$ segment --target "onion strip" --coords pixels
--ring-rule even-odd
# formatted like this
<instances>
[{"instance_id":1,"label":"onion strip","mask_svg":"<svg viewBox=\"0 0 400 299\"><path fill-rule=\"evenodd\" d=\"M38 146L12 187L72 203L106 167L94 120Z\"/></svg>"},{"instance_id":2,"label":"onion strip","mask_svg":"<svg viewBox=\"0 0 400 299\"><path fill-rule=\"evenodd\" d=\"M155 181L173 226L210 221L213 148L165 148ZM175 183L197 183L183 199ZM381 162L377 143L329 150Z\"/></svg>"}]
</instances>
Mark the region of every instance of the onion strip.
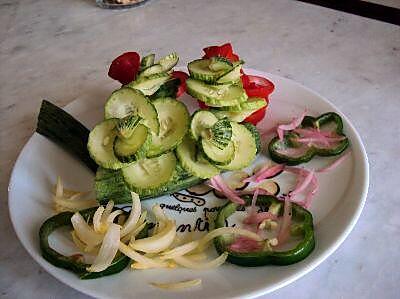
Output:
<instances>
[{"instance_id":1,"label":"onion strip","mask_svg":"<svg viewBox=\"0 0 400 299\"><path fill-rule=\"evenodd\" d=\"M118 251L120 239L120 232L121 228L118 224L111 223L105 235L101 246L99 252L91 266L87 268L87 271L92 272L99 272L104 270L108 268L112 264L113 260L116 255Z\"/></svg>"},{"instance_id":2,"label":"onion strip","mask_svg":"<svg viewBox=\"0 0 400 299\"><path fill-rule=\"evenodd\" d=\"M132 202L132 206L130 214L127 220L124 224L121 230L121 237L123 237L131 232L135 227L140 217L141 213L141 205L140 200L138 194L131 192Z\"/></svg>"},{"instance_id":3,"label":"onion strip","mask_svg":"<svg viewBox=\"0 0 400 299\"><path fill-rule=\"evenodd\" d=\"M234 227L223 227L215 229L208 233L200 239L200 243L198 247L198 251L203 251L211 240L217 237L227 234L232 234L244 236L257 241L262 241L261 237L255 233L245 229Z\"/></svg>"},{"instance_id":4,"label":"onion strip","mask_svg":"<svg viewBox=\"0 0 400 299\"><path fill-rule=\"evenodd\" d=\"M197 270L201 270L212 269L217 267L223 264L226 260L228 256L228 255L227 251L220 255L220 256L213 260L206 262L197 263L188 258L182 257L175 257L173 260L179 265L186 268Z\"/></svg>"},{"instance_id":5,"label":"onion strip","mask_svg":"<svg viewBox=\"0 0 400 299\"><path fill-rule=\"evenodd\" d=\"M188 280L172 283L154 283L156 282L149 283L153 286L161 289L168 290L179 290L188 288L200 285L202 282L202 280L200 279L194 279L192 280Z\"/></svg>"},{"instance_id":6,"label":"onion strip","mask_svg":"<svg viewBox=\"0 0 400 299\"><path fill-rule=\"evenodd\" d=\"M167 262L163 261L156 261L153 259L146 257L143 255L137 252L130 247L121 242L119 244L119 248L120 252L127 256L134 261L147 266L150 268L161 268L166 267L168 266Z\"/></svg>"}]
</instances>

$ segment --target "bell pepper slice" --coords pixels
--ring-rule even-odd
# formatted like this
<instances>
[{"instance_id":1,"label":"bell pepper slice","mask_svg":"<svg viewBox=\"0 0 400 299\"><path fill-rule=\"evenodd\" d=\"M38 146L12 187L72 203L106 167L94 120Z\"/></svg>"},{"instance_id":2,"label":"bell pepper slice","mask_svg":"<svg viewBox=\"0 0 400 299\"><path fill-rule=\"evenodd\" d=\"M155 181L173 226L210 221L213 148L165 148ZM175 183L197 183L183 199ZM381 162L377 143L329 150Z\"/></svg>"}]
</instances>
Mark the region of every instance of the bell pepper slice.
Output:
<instances>
[{"instance_id":1,"label":"bell pepper slice","mask_svg":"<svg viewBox=\"0 0 400 299\"><path fill-rule=\"evenodd\" d=\"M91 265L79 261L69 256L65 256L52 249L49 244L49 237L52 232L61 227L67 227L72 229L71 218L74 213L72 212L63 212L47 219L40 228L39 233L40 247L43 258L56 267L67 269L77 274L82 279L93 279L121 272L130 263L130 258L121 254L117 254L112 264L106 269L100 272L89 272L85 269ZM81 215L85 218L86 221L92 221L93 216L97 209L97 207L80 211ZM145 238L148 234L147 224L144 229L139 233L138 238ZM127 215L129 213L123 212Z\"/></svg>"},{"instance_id":2,"label":"bell pepper slice","mask_svg":"<svg viewBox=\"0 0 400 299\"><path fill-rule=\"evenodd\" d=\"M283 139L281 140L277 137L273 138L268 145L268 149L272 160L278 163L284 163L288 165L296 165L310 161L315 156L333 156L341 154L349 145L349 140L343 132L343 125L341 117L336 112L327 112L315 118L311 116L305 116L300 127L286 133ZM305 138L301 132L301 129L315 130L315 132L322 132L327 136L331 138L331 141L326 144L321 144L321 142L314 142L310 139ZM329 138L325 139L329 141Z\"/></svg>"},{"instance_id":3,"label":"bell pepper slice","mask_svg":"<svg viewBox=\"0 0 400 299\"><path fill-rule=\"evenodd\" d=\"M314 230L313 225L313 218L310 212L296 204L292 203L292 218L299 222L297 229L296 234L301 233L303 238L293 249L285 251L277 251L273 249L267 250L261 249L257 251L245 252L236 252L229 249L230 240L222 235L214 240L214 245L218 253L228 252L228 256L227 261L240 266L253 267L268 265L288 265L296 263L307 257L313 250L315 246ZM215 223L216 228L225 227L227 218L233 214L240 207L237 203L228 202L218 213ZM279 209L279 215L283 215L283 202L278 200L275 196L263 195L258 197L256 205L260 206L281 205ZM251 204L251 197L244 197L247 206Z\"/></svg>"}]
</instances>

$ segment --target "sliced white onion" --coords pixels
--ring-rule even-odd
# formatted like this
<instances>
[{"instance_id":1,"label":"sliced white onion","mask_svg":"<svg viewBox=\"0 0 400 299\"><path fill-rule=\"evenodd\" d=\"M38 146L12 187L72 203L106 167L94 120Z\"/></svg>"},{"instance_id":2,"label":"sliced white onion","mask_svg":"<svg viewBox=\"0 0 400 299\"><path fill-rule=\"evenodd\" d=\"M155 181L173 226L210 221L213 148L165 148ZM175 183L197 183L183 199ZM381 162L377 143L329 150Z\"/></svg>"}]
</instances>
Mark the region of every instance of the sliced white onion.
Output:
<instances>
[{"instance_id":1,"label":"sliced white onion","mask_svg":"<svg viewBox=\"0 0 400 299\"><path fill-rule=\"evenodd\" d=\"M117 225L118 224L111 223L109 226L104 238L98 254L95 258L94 262L91 266L87 268L87 271L92 272L99 272L104 270L108 268L112 264L113 260L117 253L119 248L121 226Z\"/></svg>"},{"instance_id":2,"label":"sliced white onion","mask_svg":"<svg viewBox=\"0 0 400 299\"><path fill-rule=\"evenodd\" d=\"M175 249L172 249L162 253L162 257L161 255L160 259L172 259L176 257L182 256L192 251L198 246L200 242L196 240L174 248Z\"/></svg>"},{"instance_id":3,"label":"sliced white onion","mask_svg":"<svg viewBox=\"0 0 400 299\"><path fill-rule=\"evenodd\" d=\"M156 218L156 221L159 222L164 222L168 221L168 219L164 212L159 205L155 205L152 207L152 211Z\"/></svg>"},{"instance_id":4,"label":"sliced white onion","mask_svg":"<svg viewBox=\"0 0 400 299\"><path fill-rule=\"evenodd\" d=\"M119 249L123 254L127 256L134 261L147 266L150 268L159 268L166 267L168 266L167 262L163 261L156 261L141 254L132 249L131 247L124 244L124 243L120 242L119 245Z\"/></svg>"},{"instance_id":5,"label":"sliced white onion","mask_svg":"<svg viewBox=\"0 0 400 299\"><path fill-rule=\"evenodd\" d=\"M55 195L56 198L60 198L63 197L63 184L60 176L58 176L57 179Z\"/></svg>"},{"instance_id":6,"label":"sliced white onion","mask_svg":"<svg viewBox=\"0 0 400 299\"><path fill-rule=\"evenodd\" d=\"M81 251L84 252L86 250L86 246L77 236L75 231L73 229L71 232L72 240L77 248Z\"/></svg>"},{"instance_id":7,"label":"sliced white onion","mask_svg":"<svg viewBox=\"0 0 400 299\"><path fill-rule=\"evenodd\" d=\"M116 210L114 211L107 217L106 224L107 226L114 222L115 218L124 213L123 212L122 210Z\"/></svg>"},{"instance_id":8,"label":"sliced white onion","mask_svg":"<svg viewBox=\"0 0 400 299\"><path fill-rule=\"evenodd\" d=\"M71 218L71 222L78 238L90 247L93 247L101 243L103 239L103 235L94 231L94 229L88 225L88 224L79 212L76 212Z\"/></svg>"},{"instance_id":9,"label":"sliced white onion","mask_svg":"<svg viewBox=\"0 0 400 299\"><path fill-rule=\"evenodd\" d=\"M104 210L105 210L103 206L100 206L96 211L93 217L93 221L94 231L100 233L102 232L102 223L101 221Z\"/></svg>"},{"instance_id":10,"label":"sliced white onion","mask_svg":"<svg viewBox=\"0 0 400 299\"><path fill-rule=\"evenodd\" d=\"M154 282L150 283L152 286L163 289L168 290L179 290L188 288L196 286L201 284L203 280L199 279L192 279L194 280L189 280L172 283L156 283Z\"/></svg>"},{"instance_id":11,"label":"sliced white onion","mask_svg":"<svg viewBox=\"0 0 400 299\"><path fill-rule=\"evenodd\" d=\"M245 229L233 227L223 227L221 228L215 229L208 233L200 239L200 243L198 247L198 251L203 251L211 240L219 236L225 235L226 234L233 234L242 236L247 237L253 239L257 241L262 241L262 239L260 236L253 232Z\"/></svg>"},{"instance_id":12,"label":"sliced white onion","mask_svg":"<svg viewBox=\"0 0 400 299\"><path fill-rule=\"evenodd\" d=\"M70 211L74 212L93 207L98 206L98 205L97 201L93 199L87 200L73 200L62 198L55 197L54 200L55 205L58 210L63 211Z\"/></svg>"},{"instance_id":13,"label":"sliced white onion","mask_svg":"<svg viewBox=\"0 0 400 299\"><path fill-rule=\"evenodd\" d=\"M165 227L158 233L150 237L136 240L131 244L132 248L136 250L148 253L157 253L166 250L172 243L176 235L176 225L174 221L167 221Z\"/></svg>"},{"instance_id":14,"label":"sliced white onion","mask_svg":"<svg viewBox=\"0 0 400 299\"><path fill-rule=\"evenodd\" d=\"M105 208L105 212L104 210L102 217L101 222L106 222L108 217L111 213L113 209L114 205L114 203L112 200L108 202Z\"/></svg>"},{"instance_id":15,"label":"sliced white onion","mask_svg":"<svg viewBox=\"0 0 400 299\"><path fill-rule=\"evenodd\" d=\"M132 208L130 214L121 231L121 236L123 237L131 232L135 227L138 221L141 214L141 205L139 197L135 192L131 192L132 202Z\"/></svg>"},{"instance_id":16,"label":"sliced white onion","mask_svg":"<svg viewBox=\"0 0 400 299\"><path fill-rule=\"evenodd\" d=\"M223 264L226 260L228 256L228 252L225 252L215 259L207 262L195 262L185 257L178 257L174 258L174 261L179 265L183 267L191 269L200 270L212 269L217 267Z\"/></svg>"},{"instance_id":17,"label":"sliced white onion","mask_svg":"<svg viewBox=\"0 0 400 299\"><path fill-rule=\"evenodd\" d=\"M203 261L207 259L207 254L205 252L201 252L199 253L195 253L189 254L185 256L186 258L191 260L194 261Z\"/></svg>"},{"instance_id":18,"label":"sliced white onion","mask_svg":"<svg viewBox=\"0 0 400 299\"><path fill-rule=\"evenodd\" d=\"M146 223L142 223L142 224L138 226L133 230L129 236L130 236L130 244L134 242L136 238L137 235L143 230L146 225Z\"/></svg>"}]
</instances>

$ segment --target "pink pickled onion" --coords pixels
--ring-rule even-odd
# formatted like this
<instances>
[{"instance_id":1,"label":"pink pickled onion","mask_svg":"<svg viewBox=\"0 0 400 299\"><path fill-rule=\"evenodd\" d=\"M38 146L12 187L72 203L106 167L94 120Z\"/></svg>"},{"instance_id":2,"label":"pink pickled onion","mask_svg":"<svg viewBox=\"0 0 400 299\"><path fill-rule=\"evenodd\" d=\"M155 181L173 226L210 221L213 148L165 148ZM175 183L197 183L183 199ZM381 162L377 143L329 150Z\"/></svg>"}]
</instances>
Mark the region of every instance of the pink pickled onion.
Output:
<instances>
[{"instance_id":1,"label":"pink pickled onion","mask_svg":"<svg viewBox=\"0 0 400 299\"><path fill-rule=\"evenodd\" d=\"M220 175L216 175L210 179L210 186L215 189L221 192L230 200L235 203L237 203L242 205L246 202L245 201L237 195L235 191L233 190L227 185L225 183Z\"/></svg>"},{"instance_id":2,"label":"pink pickled onion","mask_svg":"<svg viewBox=\"0 0 400 299\"><path fill-rule=\"evenodd\" d=\"M287 124L284 124L278 125L277 129L277 133L280 141L281 140L282 140L284 136L284 132L287 131L296 129L299 125L300 126L306 114L306 109L300 116L293 118L291 122Z\"/></svg>"},{"instance_id":3,"label":"pink pickled onion","mask_svg":"<svg viewBox=\"0 0 400 299\"><path fill-rule=\"evenodd\" d=\"M253 215L246 217L243 222L246 224L259 224L266 219L277 220L277 216L273 214L270 212L259 212L261 213L256 213Z\"/></svg>"},{"instance_id":4,"label":"pink pickled onion","mask_svg":"<svg viewBox=\"0 0 400 299\"><path fill-rule=\"evenodd\" d=\"M322 131L312 128L297 128L293 130L296 133L305 137L317 137L321 136L328 137L335 137L336 135L335 133L328 131Z\"/></svg>"},{"instance_id":5,"label":"pink pickled onion","mask_svg":"<svg viewBox=\"0 0 400 299\"><path fill-rule=\"evenodd\" d=\"M318 190L319 185L314 171L301 168L297 167L293 167L287 166L289 167L285 167L285 170L298 175L297 182L295 189L289 194L289 200L298 204L304 207L309 208L311 204L312 199ZM307 189L309 189L305 196L304 201L300 202L295 201L297 195ZM311 189L308 187L311 186Z\"/></svg>"},{"instance_id":6,"label":"pink pickled onion","mask_svg":"<svg viewBox=\"0 0 400 299\"><path fill-rule=\"evenodd\" d=\"M284 204L284 210L282 222L280 228L277 239L278 239L278 245L282 244L289 238L290 232L291 218L292 214L291 209L291 201L287 198L286 197Z\"/></svg>"},{"instance_id":7,"label":"pink pickled onion","mask_svg":"<svg viewBox=\"0 0 400 299\"><path fill-rule=\"evenodd\" d=\"M254 191L254 193L252 199L250 211L247 217L245 218L244 223L251 224L248 222L252 222L251 220L257 213L256 208L256 204L259 193L260 188L256 188Z\"/></svg>"},{"instance_id":8,"label":"pink pickled onion","mask_svg":"<svg viewBox=\"0 0 400 299\"><path fill-rule=\"evenodd\" d=\"M351 151L348 151L348 152L339 158L329 165L325 167L318 169L317 172L322 173L330 171L334 169L350 156Z\"/></svg>"},{"instance_id":9,"label":"pink pickled onion","mask_svg":"<svg viewBox=\"0 0 400 299\"><path fill-rule=\"evenodd\" d=\"M291 193L290 191L290 196L295 196L295 195L300 193L306 189L311 182L312 179L314 175L314 173L313 171L309 171L306 176L303 180L299 179L295 188Z\"/></svg>"},{"instance_id":10,"label":"pink pickled onion","mask_svg":"<svg viewBox=\"0 0 400 299\"><path fill-rule=\"evenodd\" d=\"M255 189L246 190L245 188L245 190L237 191L236 194L240 196L243 195L253 195L255 191ZM260 191L258 191L259 195L275 195L262 188L256 188Z\"/></svg>"},{"instance_id":11,"label":"pink pickled onion","mask_svg":"<svg viewBox=\"0 0 400 299\"><path fill-rule=\"evenodd\" d=\"M284 164L278 164L271 167L269 164L267 164L263 167L252 176L249 177L242 181L245 182L253 182L251 181L259 182L263 180L264 179L273 177L282 171L284 171L283 170L285 166Z\"/></svg>"},{"instance_id":12,"label":"pink pickled onion","mask_svg":"<svg viewBox=\"0 0 400 299\"><path fill-rule=\"evenodd\" d=\"M234 242L230 244L229 248L231 251L240 252L252 252L261 250L262 248L261 244L257 241L254 240L247 237L239 236L241 237L236 238Z\"/></svg>"}]
</instances>

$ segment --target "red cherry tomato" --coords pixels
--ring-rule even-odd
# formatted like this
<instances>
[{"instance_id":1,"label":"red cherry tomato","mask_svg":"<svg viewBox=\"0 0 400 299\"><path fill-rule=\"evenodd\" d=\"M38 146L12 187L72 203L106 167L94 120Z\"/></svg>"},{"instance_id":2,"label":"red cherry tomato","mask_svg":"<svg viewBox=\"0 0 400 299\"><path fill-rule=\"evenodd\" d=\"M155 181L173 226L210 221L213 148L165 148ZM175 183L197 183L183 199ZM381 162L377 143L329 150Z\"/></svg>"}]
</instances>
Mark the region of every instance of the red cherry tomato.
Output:
<instances>
[{"instance_id":1,"label":"red cherry tomato","mask_svg":"<svg viewBox=\"0 0 400 299\"><path fill-rule=\"evenodd\" d=\"M255 97L266 98L272 93L275 88L273 83L267 79L259 76L247 75L243 74L241 78L243 86L246 92L249 97Z\"/></svg>"},{"instance_id":2,"label":"red cherry tomato","mask_svg":"<svg viewBox=\"0 0 400 299\"><path fill-rule=\"evenodd\" d=\"M177 78L180 80L180 84L178 88L176 96L177 98L184 94L186 91L186 81L189 76L189 75L184 72L180 71L173 71L171 75L172 75L173 78Z\"/></svg>"},{"instance_id":3,"label":"red cherry tomato","mask_svg":"<svg viewBox=\"0 0 400 299\"><path fill-rule=\"evenodd\" d=\"M210 107L207 105L203 102L199 100L198 99L198 104L201 110L202 109L207 109Z\"/></svg>"},{"instance_id":4,"label":"red cherry tomato","mask_svg":"<svg viewBox=\"0 0 400 299\"><path fill-rule=\"evenodd\" d=\"M136 52L127 52L114 59L109 68L108 76L113 79L117 80L122 84L127 84L135 80L137 74L139 70L140 64L140 55Z\"/></svg>"},{"instance_id":5,"label":"red cherry tomato","mask_svg":"<svg viewBox=\"0 0 400 299\"><path fill-rule=\"evenodd\" d=\"M224 57L231 61L232 62L237 61L239 60L239 56L233 53L233 49L231 44L230 43L226 43L221 46L211 46L203 49L204 53L206 54L202 57L205 58L209 58L217 56Z\"/></svg>"}]
</instances>

